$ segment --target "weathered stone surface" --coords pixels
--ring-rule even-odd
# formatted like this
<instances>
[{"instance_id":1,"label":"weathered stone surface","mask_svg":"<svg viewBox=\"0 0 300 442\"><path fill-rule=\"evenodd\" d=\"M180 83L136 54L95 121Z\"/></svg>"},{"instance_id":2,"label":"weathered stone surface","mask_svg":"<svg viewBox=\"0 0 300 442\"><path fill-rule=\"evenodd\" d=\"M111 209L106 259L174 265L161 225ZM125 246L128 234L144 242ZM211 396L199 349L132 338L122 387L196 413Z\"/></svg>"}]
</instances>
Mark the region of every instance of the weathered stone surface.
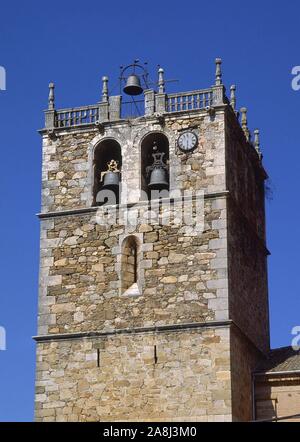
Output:
<instances>
[{"instance_id":1,"label":"weathered stone surface","mask_svg":"<svg viewBox=\"0 0 300 442\"><path fill-rule=\"evenodd\" d=\"M229 330L224 329L225 334L210 329L204 332L198 331L189 331L155 334L121 335L99 339L54 342L39 344L38 351L39 365L36 377L43 377L36 383L44 388L44 393L36 395L36 402L41 405L36 412L39 419L49 416L56 421L72 420L79 421L99 420L103 421L116 420L193 420L203 415L208 421L212 415L231 417L230 404L231 395L229 345ZM219 358L217 372L212 372L211 368ZM100 349L100 366L97 365L97 348ZM211 402L212 393L219 401ZM154 344L156 348L157 360L154 359ZM220 398L224 401L220 407Z\"/></svg>"},{"instance_id":2,"label":"weathered stone surface","mask_svg":"<svg viewBox=\"0 0 300 442\"><path fill-rule=\"evenodd\" d=\"M122 181L128 185L128 194L122 191L120 212L108 227L103 220L111 219L100 208L42 219L39 318L39 335L64 334L95 331L117 333L101 337L56 340L37 343L36 419L42 421L169 420L225 421L251 419L251 372L258 358L256 346L263 351L268 347L267 289L264 238L263 182L259 165L251 153L235 117L226 107L217 110L213 118L205 111L165 117L163 127L151 118L119 121L106 125L103 134L95 127L78 130L62 129L57 138L44 137L42 187L42 213L91 208L93 200L94 149L104 138L114 138L120 143L122 152ZM195 226L181 221L178 211L174 210L174 222L149 223L148 205L141 202L141 143L144 136L155 131L163 132L169 140L169 175L171 192L198 191L206 195L203 205L203 228L195 232ZM191 155L177 149L178 133L190 127L198 134L199 145ZM126 227L118 221L125 211L125 203L136 203L140 205L136 227ZM191 323L199 327L175 331L137 331L144 327L155 330L160 326L183 326ZM234 326L229 327L224 323L232 318L240 327L241 335L234 335ZM171 205L160 217L166 222L172 211ZM136 242L123 247L128 236L133 236ZM190 206L195 214L196 204L195 198Z\"/></svg>"},{"instance_id":3,"label":"weathered stone surface","mask_svg":"<svg viewBox=\"0 0 300 442\"><path fill-rule=\"evenodd\" d=\"M139 233L142 243L143 255L139 264L140 270L144 272L144 281L140 292L143 296L139 300L139 315L132 314L137 300L130 298L120 298L120 278L119 249L111 244L117 244L124 235L124 226L112 225L109 231L95 223L94 214L79 214L75 216L56 217L47 228L47 238L51 238L52 243L46 243L47 256L43 261L41 276L45 282L44 300L51 296L53 306L48 307L49 313L55 313L56 323L51 318L51 331L55 329L55 333L86 331L110 327L140 327L145 324L172 323L211 320L215 319L214 309L209 307L207 293L211 293L210 297L217 297L217 290L226 290L226 279L220 279L212 263L216 261L219 249L214 250L210 247L210 252L197 252L205 245L209 247L211 235L204 234L196 237L180 233L181 227L153 225L151 232ZM215 219L219 219L221 213L217 210L212 211L212 199L205 202L205 213L208 218L207 229ZM157 315L153 305L164 304L164 314ZM210 228L210 231L216 239L219 231ZM63 242L59 241L61 232L65 232ZM69 307L68 312L66 305L73 305L73 310ZM172 237L177 239L176 243L171 242ZM200 301L196 304L189 302L194 300ZM41 326L45 327L47 317ZM172 308L176 303L177 309ZM121 317L123 321L116 320Z\"/></svg>"}]
</instances>

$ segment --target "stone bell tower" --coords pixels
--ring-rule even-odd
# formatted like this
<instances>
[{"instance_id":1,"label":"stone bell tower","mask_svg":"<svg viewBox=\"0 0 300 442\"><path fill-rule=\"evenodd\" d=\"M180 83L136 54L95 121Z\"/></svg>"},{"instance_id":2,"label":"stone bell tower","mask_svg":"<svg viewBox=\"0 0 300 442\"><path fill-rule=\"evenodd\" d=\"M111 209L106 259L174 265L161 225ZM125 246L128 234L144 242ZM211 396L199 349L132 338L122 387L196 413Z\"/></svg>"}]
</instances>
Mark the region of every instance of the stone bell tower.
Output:
<instances>
[{"instance_id":1,"label":"stone bell tower","mask_svg":"<svg viewBox=\"0 0 300 442\"><path fill-rule=\"evenodd\" d=\"M124 73L126 93L144 97L135 101L133 115L121 96L109 96L107 77L103 77L102 99L98 104L68 109L55 109L54 84L50 83L49 103L44 130L40 131L43 142L40 279L36 382L36 421L107 421L111 420L196 421L252 420L252 371L269 348L267 273L267 251L265 241L264 183L266 174L262 165L258 130L252 143L247 124L247 110L236 111L235 86L231 86L229 99L222 83L221 60L217 59L214 85L205 89L169 94L165 92L164 71L159 69L157 90L147 89L136 70ZM190 211L190 217L180 216L184 208Z\"/></svg>"}]
</instances>

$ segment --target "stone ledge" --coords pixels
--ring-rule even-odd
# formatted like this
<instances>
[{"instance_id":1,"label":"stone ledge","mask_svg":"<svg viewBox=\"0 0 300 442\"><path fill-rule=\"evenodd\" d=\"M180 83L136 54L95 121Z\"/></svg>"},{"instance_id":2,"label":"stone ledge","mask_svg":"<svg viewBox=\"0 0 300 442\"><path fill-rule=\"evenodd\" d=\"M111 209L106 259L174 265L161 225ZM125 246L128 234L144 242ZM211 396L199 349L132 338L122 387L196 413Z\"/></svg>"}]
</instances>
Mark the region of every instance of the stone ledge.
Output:
<instances>
[{"instance_id":1,"label":"stone ledge","mask_svg":"<svg viewBox=\"0 0 300 442\"><path fill-rule=\"evenodd\" d=\"M37 216L41 219L54 218L54 217L74 215L97 212L96 211L100 208L105 206L94 206L92 207L75 209L71 209L59 211L43 213L38 213ZM141 201L137 201L136 203L122 204L116 205L116 208L128 208L136 206L141 207L148 205L151 207L151 203L153 204L155 200L145 202ZM225 197L229 196L229 190L225 190L220 192L212 192L205 194L204 192L204 199L212 199L221 197ZM180 200L180 198L165 198L156 201L163 203L168 200L172 203ZM186 201L190 199L195 200L196 196L191 197L193 198L186 198ZM106 206L107 208L112 206Z\"/></svg>"},{"instance_id":2,"label":"stone ledge","mask_svg":"<svg viewBox=\"0 0 300 442\"><path fill-rule=\"evenodd\" d=\"M203 328L220 327L226 327L230 326L234 324L232 320L224 320L222 321L215 321L191 323L177 324L162 325L160 326L128 328L104 331L79 332L77 333L67 333L47 335L34 336L33 339L38 342L50 341L55 340L65 340L85 338L90 338L108 336L122 334L132 334L150 332L154 332L175 331L182 330Z\"/></svg>"}]
</instances>

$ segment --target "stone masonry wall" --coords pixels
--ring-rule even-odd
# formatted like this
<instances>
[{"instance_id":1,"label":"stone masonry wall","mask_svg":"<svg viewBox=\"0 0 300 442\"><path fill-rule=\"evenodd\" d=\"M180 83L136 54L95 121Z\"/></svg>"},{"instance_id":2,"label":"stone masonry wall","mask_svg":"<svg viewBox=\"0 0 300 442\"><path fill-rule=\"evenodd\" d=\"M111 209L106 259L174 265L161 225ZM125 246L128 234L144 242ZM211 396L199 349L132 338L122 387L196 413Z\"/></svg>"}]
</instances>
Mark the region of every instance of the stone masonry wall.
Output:
<instances>
[{"instance_id":1,"label":"stone masonry wall","mask_svg":"<svg viewBox=\"0 0 300 442\"><path fill-rule=\"evenodd\" d=\"M269 323L268 306L267 273L267 258L265 249L262 245L256 234L250 229L248 223L241 214L240 210L232 200L228 198L228 261L229 283L229 305L230 317L243 331L261 351L266 352L269 350Z\"/></svg>"},{"instance_id":2,"label":"stone masonry wall","mask_svg":"<svg viewBox=\"0 0 300 442\"><path fill-rule=\"evenodd\" d=\"M104 133L100 133L96 128L85 130L60 130L54 138L49 138L47 134L43 134L42 208L42 212L46 212L91 207L93 199L92 195L94 178L93 163L94 149L103 139L112 138L120 143L122 154L122 180L128 187L128 194L123 193L121 203L134 202L140 200L141 177L140 173L141 155L141 144L144 137L151 132L162 132L168 137L170 154L170 190L202 189L210 193L225 190L224 119L223 113L217 114L214 118L208 117L205 111L200 111L198 116L167 117L165 122L162 126L157 119L149 118L131 120L130 125L127 121L113 122L106 126ZM199 145L193 153L188 155L180 151L177 147L176 141L181 130L192 127L199 139Z\"/></svg>"},{"instance_id":3,"label":"stone masonry wall","mask_svg":"<svg viewBox=\"0 0 300 442\"><path fill-rule=\"evenodd\" d=\"M270 419L288 416L297 415L299 414L300 404L300 380L299 373L295 372L296 373L283 373L275 375L274 374L259 376L255 376L255 395L256 417L257 420L264 419ZM300 416L282 420L285 422L300 422Z\"/></svg>"},{"instance_id":4,"label":"stone masonry wall","mask_svg":"<svg viewBox=\"0 0 300 442\"><path fill-rule=\"evenodd\" d=\"M135 203L140 200L141 174L141 143L150 132L163 132L169 140L170 191L201 191L208 195L204 202L203 231L196 234L192 226L171 224L164 225L150 224L140 218L136 228L129 230L117 222L107 228L99 223L107 215L101 210L91 209L85 213L65 214L41 219L41 245L39 319L39 335L91 332L111 333L114 329L117 334L94 338L62 339L38 342L37 354L36 413L37 420L54 421L75 420L231 420L231 397L229 345L229 329L213 329L213 321L228 320L228 295L226 238L227 217L225 197L217 193L225 191L225 158L224 113L220 110L212 118L205 110L194 114L172 115L162 123L155 117L108 123L103 134L95 128L72 130L60 130L52 139L43 134L43 172L42 213L70 210L88 209L92 206L94 174L93 159L95 147L106 138L113 138L119 142L122 152L122 180L128 187L128 194L122 193L121 203ZM138 274L139 296L123 296L121 288L121 245L128 234L135 235L138 243ZM192 127L199 139L199 145L190 155L177 150L176 140L181 131ZM137 333L136 328L169 325L174 326L209 321L209 328L187 329L181 331ZM154 362L154 345L158 361Z\"/></svg>"},{"instance_id":5,"label":"stone masonry wall","mask_svg":"<svg viewBox=\"0 0 300 442\"><path fill-rule=\"evenodd\" d=\"M260 162L257 154L253 146L247 142L244 134L235 116L231 110L226 113L225 135L226 143L226 186L235 201L240 211L245 217L249 224L249 228L255 231L264 244L265 241L265 201L264 182L267 175Z\"/></svg>"},{"instance_id":6,"label":"stone masonry wall","mask_svg":"<svg viewBox=\"0 0 300 442\"><path fill-rule=\"evenodd\" d=\"M230 316L259 349L268 352L269 346L268 288L267 281L267 257L268 253L265 243L264 185L264 172L259 162L258 157L253 147L248 144L236 119L230 112L226 120L226 180L230 196L227 203L228 241L229 303Z\"/></svg>"},{"instance_id":7,"label":"stone masonry wall","mask_svg":"<svg viewBox=\"0 0 300 442\"><path fill-rule=\"evenodd\" d=\"M226 243L226 218L225 199L220 197L205 199L204 210L204 231L196 235L191 226L137 224L137 229L129 233L136 235L141 245L138 264L141 282L141 296L121 296L121 254L120 245L127 234L122 226L116 224L108 228L97 223L97 214L95 210L90 213L56 217L49 219L41 219L41 255L39 321L39 334L74 332L107 329L149 326L176 323L186 323L228 319L227 272L224 268L224 258Z\"/></svg>"},{"instance_id":8,"label":"stone masonry wall","mask_svg":"<svg viewBox=\"0 0 300 442\"><path fill-rule=\"evenodd\" d=\"M134 421L222 421L231 420L231 397L229 339L229 330L225 328L177 331L160 333L147 333L114 335L98 338L51 341L37 344L36 421L113 421L117 420ZM153 358L155 344L157 360Z\"/></svg>"},{"instance_id":9,"label":"stone masonry wall","mask_svg":"<svg viewBox=\"0 0 300 442\"><path fill-rule=\"evenodd\" d=\"M266 256L264 244L264 224L263 185L253 156L231 111L219 108L213 116L204 111L183 113L166 117L164 121L154 117L107 123L103 134L96 128L60 130L53 138L43 135L43 172L39 315L39 335L53 335L53 340L38 341L37 348L36 418L44 421L139 420L232 420L249 420L251 405L249 375L255 358L247 341L230 334L230 330L219 323L232 319L256 346L266 351L268 345L268 330ZM128 194L121 193L121 214L131 204L140 200L141 176L141 143L150 132L163 132L169 140L170 191L204 191L204 229L198 234L190 225L159 225L143 220L141 214L136 228L127 229L117 221L107 228L99 222L106 217L105 210L92 208L94 173L93 163L94 149L105 137L119 141L122 152L122 181L128 185ZM121 272L121 245L127 235L135 235L138 246L138 285L140 296L122 295ZM187 154L177 149L176 140L181 131L191 127L196 133L200 143L193 153ZM55 334L94 332L103 335L86 338L63 339ZM184 326L184 330L141 332L140 327ZM74 214L46 214L65 210L74 210ZM189 323L198 323L198 329L189 327ZM247 351L246 360L241 357Z\"/></svg>"},{"instance_id":10,"label":"stone masonry wall","mask_svg":"<svg viewBox=\"0 0 300 442\"><path fill-rule=\"evenodd\" d=\"M232 325L230 335L230 348L231 370L232 403L232 420L242 422L250 421L254 419L253 410L254 402L253 393L252 374L262 357L262 355L246 336L234 326Z\"/></svg>"}]
</instances>

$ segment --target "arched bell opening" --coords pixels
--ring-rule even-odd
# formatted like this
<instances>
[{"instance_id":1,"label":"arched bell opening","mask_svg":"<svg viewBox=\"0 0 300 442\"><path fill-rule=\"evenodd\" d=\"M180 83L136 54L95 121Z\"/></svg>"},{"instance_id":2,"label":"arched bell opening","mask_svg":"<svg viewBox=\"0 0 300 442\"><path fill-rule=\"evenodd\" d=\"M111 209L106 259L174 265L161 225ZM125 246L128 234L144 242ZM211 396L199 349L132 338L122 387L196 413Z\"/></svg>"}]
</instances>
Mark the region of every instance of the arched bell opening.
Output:
<instances>
[{"instance_id":1,"label":"arched bell opening","mask_svg":"<svg viewBox=\"0 0 300 442\"><path fill-rule=\"evenodd\" d=\"M147 135L142 142L141 147L141 181L142 199L152 199L159 192L165 191L169 192L169 142L167 137L163 134L159 132L154 132Z\"/></svg>"},{"instance_id":2,"label":"arched bell opening","mask_svg":"<svg viewBox=\"0 0 300 442\"><path fill-rule=\"evenodd\" d=\"M103 205L104 203L119 204L119 198L121 178L122 157L120 144L116 140L110 139L105 139L96 146L94 153L94 174L93 197L93 206ZM112 197L114 193L114 197L110 202L110 194Z\"/></svg>"}]
</instances>

